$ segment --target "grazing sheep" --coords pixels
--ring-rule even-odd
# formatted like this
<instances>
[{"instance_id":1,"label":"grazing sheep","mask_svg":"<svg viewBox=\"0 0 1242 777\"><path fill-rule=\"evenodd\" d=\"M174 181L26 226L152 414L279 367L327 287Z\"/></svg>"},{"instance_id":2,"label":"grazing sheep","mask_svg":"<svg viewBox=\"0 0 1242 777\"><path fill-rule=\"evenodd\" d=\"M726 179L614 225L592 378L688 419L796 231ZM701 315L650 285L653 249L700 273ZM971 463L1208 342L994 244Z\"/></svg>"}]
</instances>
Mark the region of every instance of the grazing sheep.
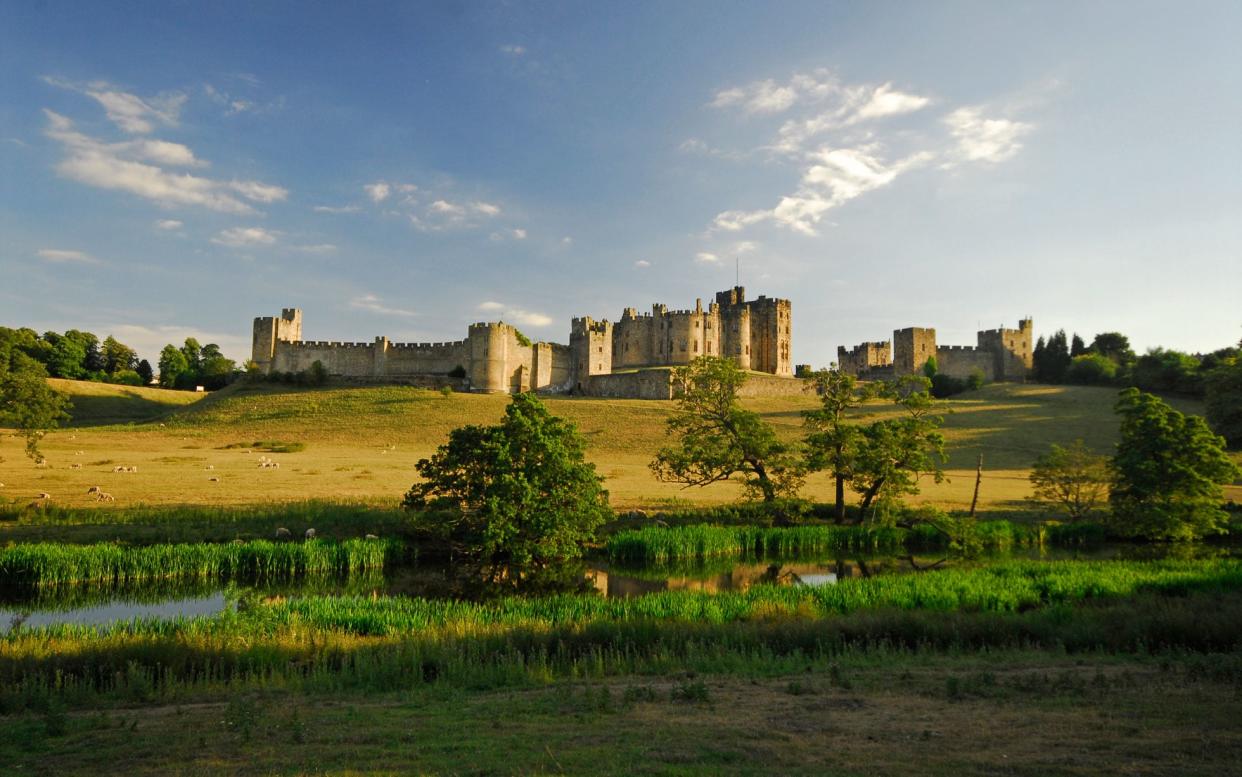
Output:
<instances>
[{"instance_id":1,"label":"grazing sheep","mask_svg":"<svg viewBox=\"0 0 1242 777\"><path fill-rule=\"evenodd\" d=\"M133 473L137 473L138 471L138 467L139 466L135 465L127 468L127 471Z\"/></svg>"},{"instance_id":2,"label":"grazing sheep","mask_svg":"<svg viewBox=\"0 0 1242 777\"><path fill-rule=\"evenodd\" d=\"M79 470L83 467L81 464L76 463L70 465L69 469Z\"/></svg>"},{"instance_id":3,"label":"grazing sheep","mask_svg":"<svg viewBox=\"0 0 1242 777\"><path fill-rule=\"evenodd\" d=\"M110 502L115 501L113 495L103 492L99 492L97 496L98 501L105 502Z\"/></svg>"},{"instance_id":4,"label":"grazing sheep","mask_svg":"<svg viewBox=\"0 0 1242 777\"><path fill-rule=\"evenodd\" d=\"M38 495L37 499L44 500L51 500L51 494L46 492L42 492Z\"/></svg>"},{"instance_id":5,"label":"grazing sheep","mask_svg":"<svg viewBox=\"0 0 1242 777\"><path fill-rule=\"evenodd\" d=\"M218 477L211 477L210 479L209 477L209 482L220 482L220 478Z\"/></svg>"},{"instance_id":6,"label":"grazing sheep","mask_svg":"<svg viewBox=\"0 0 1242 777\"><path fill-rule=\"evenodd\" d=\"M309 540L316 538L316 530L313 528L308 528L305 533L305 539Z\"/></svg>"},{"instance_id":7,"label":"grazing sheep","mask_svg":"<svg viewBox=\"0 0 1242 777\"><path fill-rule=\"evenodd\" d=\"M369 533L365 535L365 539L368 540L378 540L379 538L377 535Z\"/></svg>"},{"instance_id":8,"label":"grazing sheep","mask_svg":"<svg viewBox=\"0 0 1242 777\"><path fill-rule=\"evenodd\" d=\"M86 492L88 495L93 493L97 494L102 492L101 487L97 485L93 485Z\"/></svg>"},{"instance_id":9,"label":"grazing sheep","mask_svg":"<svg viewBox=\"0 0 1242 777\"><path fill-rule=\"evenodd\" d=\"M116 473L125 472L126 468L123 466L118 465L113 468L113 472Z\"/></svg>"},{"instance_id":10,"label":"grazing sheep","mask_svg":"<svg viewBox=\"0 0 1242 777\"><path fill-rule=\"evenodd\" d=\"M82 456L80 455L84 455L84 451L80 450L79 450L75 452L75 455Z\"/></svg>"},{"instance_id":11,"label":"grazing sheep","mask_svg":"<svg viewBox=\"0 0 1242 777\"><path fill-rule=\"evenodd\" d=\"M275 539L280 540L286 540L291 539L291 533L288 529L283 527L276 528Z\"/></svg>"},{"instance_id":12,"label":"grazing sheep","mask_svg":"<svg viewBox=\"0 0 1242 777\"><path fill-rule=\"evenodd\" d=\"M205 469L209 471L214 470L214 465L207 465Z\"/></svg>"}]
</instances>

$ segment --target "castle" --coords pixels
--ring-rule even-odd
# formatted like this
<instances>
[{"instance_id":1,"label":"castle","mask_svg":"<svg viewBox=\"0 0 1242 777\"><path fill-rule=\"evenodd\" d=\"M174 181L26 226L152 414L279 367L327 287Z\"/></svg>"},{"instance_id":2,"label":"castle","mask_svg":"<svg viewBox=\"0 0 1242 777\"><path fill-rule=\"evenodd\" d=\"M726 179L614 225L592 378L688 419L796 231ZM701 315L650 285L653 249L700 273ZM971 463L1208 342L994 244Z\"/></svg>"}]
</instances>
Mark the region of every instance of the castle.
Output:
<instances>
[{"instance_id":1,"label":"castle","mask_svg":"<svg viewBox=\"0 0 1242 777\"><path fill-rule=\"evenodd\" d=\"M706 310L698 299L693 310L670 310L664 305L653 305L650 315L628 307L616 323L584 317L572 319L569 345L541 342L531 343L515 328L501 322L471 324L465 340L436 343L393 343L381 336L366 344L302 340L302 311L288 308L278 317L259 317L253 320L252 358L261 372L299 372L319 361L332 376L359 381L400 382L431 387L448 385L457 390L496 393L536 391L639 398L670 398L674 392L667 367L687 364L699 355L732 357L743 369L771 375L773 380L748 380L749 393L795 393L802 390L802 382L792 380L790 301L763 297L747 302L743 286L718 293Z\"/></svg>"},{"instance_id":2,"label":"castle","mask_svg":"<svg viewBox=\"0 0 1242 777\"><path fill-rule=\"evenodd\" d=\"M1028 317L1019 321L1018 329L1002 328L977 332L977 346L953 346L937 345L935 328L910 327L894 331L891 343L887 341L861 343L848 350L843 346L838 347L838 368L844 372L870 379L883 379L921 372L930 357L935 357L938 372L962 379L977 371L988 381L1023 381L1033 366L1032 319Z\"/></svg>"}]
</instances>

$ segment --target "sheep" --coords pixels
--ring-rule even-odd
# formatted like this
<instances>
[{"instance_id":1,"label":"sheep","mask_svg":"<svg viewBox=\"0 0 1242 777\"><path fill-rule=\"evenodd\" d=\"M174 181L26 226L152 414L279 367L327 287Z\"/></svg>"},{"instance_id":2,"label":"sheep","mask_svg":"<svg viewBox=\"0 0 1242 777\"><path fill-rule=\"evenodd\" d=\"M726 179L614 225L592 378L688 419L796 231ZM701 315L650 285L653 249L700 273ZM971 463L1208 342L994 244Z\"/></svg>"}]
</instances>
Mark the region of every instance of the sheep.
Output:
<instances>
[{"instance_id":1,"label":"sheep","mask_svg":"<svg viewBox=\"0 0 1242 777\"><path fill-rule=\"evenodd\" d=\"M113 468L113 473L119 473L127 471L125 470L127 469L123 466L119 465Z\"/></svg>"},{"instance_id":2,"label":"sheep","mask_svg":"<svg viewBox=\"0 0 1242 777\"><path fill-rule=\"evenodd\" d=\"M275 534L275 539L280 540L286 540L291 539L291 532L287 528L281 527L277 527Z\"/></svg>"},{"instance_id":3,"label":"sheep","mask_svg":"<svg viewBox=\"0 0 1242 777\"><path fill-rule=\"evenodd\" d=\"M127 468L126 472L136 473L138 472L138 468L136 464Z\"/></svg>"},{"instance_id":4,"label":"sheep","mask_svg":"<svg viewBox=\"0 0 1242 777\"><path fill-rule=\"evenodd\" d=\"M365 535L365 539L368 540L378 540L379 538L377 535L369 533Z\"/></svg>"},{"instance_id":5,"label":"sheep","mask_svg":"<svg viewBox=\"0 0 1242 777\"><path fill-rule=\"evenodd\" d=\"M84 455L85 452L81 450L79 450L75 452L75 455L79 456Z\"/></svg>"},{"instance_id":6,"label":"sheep","mask_svg":"<svg viewBox=\"0 0 1242 777\"><path fill-rule=\"evenodd\" d=\"M95 494L101 493L102 491L101 487L97 485L93 485L85 492L89 495L94 493Z\"/></svg>"},{"instance_id":7,"label":"sheep","mask_svg":"<svg viewBox=\"0 0 1242 777\"><path fill-rule=\"evenodd\" d=\"M211 477L210 479L209 477L209 482L220 482L220 478L218 477Z\"/></svg>"},{"instance_id":8,"label":"sheep","mask_svg":"<svg viewBox=\"0 0 1242 777\"><path fill-rule=\"evenodd\" d=\"M304 536L306 540L310 540L316 538L316 530L313 528L308 528L306 531Z\"/></svg>"},{"instance_id":9,"label":"sheep","mask_svg":"<svg viewBox=\"0 0 1242 777\"><path fill-rule=\"evenodd\" d=\"M105 502L110 502L115 501L113 495L103 492L99 492L97 496L98 501Z\"/></svg>"},{"instance_id":10,"label":"sheep","mask_svg":"<svg viewBox=\"0 0 1242 777\"><path fill-rule=\"evenodd\" d=\"M79 470L82 468L82 464L76 463L70 465L69 469Z\"/></svg>"},{"instance_id":11,"label":"sheep","mask_svg":"<svg viewBox=\"0 0 1242 777\"><path fill-rule=\"evenodd\" d=\"M204 468L209 471L214 470L214 465L208 465Z\"/></svg>"},{"instance_id":12,"label":"sheep","mask_svg":"<svg viewBox=\"0 0 1242 777\"><path fill-rule=\"evenodd\" d=\"M37 499L44 500L51 500L51 494L46 492L42 492L38 495Z\"/></svg>"}]
</instances>

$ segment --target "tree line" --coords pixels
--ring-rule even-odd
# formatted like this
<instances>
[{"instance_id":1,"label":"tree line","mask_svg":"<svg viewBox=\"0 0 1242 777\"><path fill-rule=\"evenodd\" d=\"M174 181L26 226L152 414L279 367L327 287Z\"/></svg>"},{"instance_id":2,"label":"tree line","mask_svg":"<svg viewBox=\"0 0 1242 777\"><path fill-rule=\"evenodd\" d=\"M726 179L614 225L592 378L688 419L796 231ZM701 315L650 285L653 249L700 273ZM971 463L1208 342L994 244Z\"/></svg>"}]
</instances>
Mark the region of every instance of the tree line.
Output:
<instances>
[{"instance_id":1,"label":"tree line","mask_svg":"<svg viewBox=\"0 0 1242 777\"><path fill-rule=\"evenodd\" d=\"M1231 446L1242 446L1242 341L1235 347L1227 347L1205 354L1191 354L1169 349L1155 348L1142 355L1136 355L1125 335L1115 332L1098 333L1089 345L1076 332L1069 337L1063 329L1048 338L1039 337L1033 352L1033 378L1041 383L1128 387L1155 394L1188 396L1205 400L1207 419L1213 430L1225 437Z\"/></svg>"}]
</instances>

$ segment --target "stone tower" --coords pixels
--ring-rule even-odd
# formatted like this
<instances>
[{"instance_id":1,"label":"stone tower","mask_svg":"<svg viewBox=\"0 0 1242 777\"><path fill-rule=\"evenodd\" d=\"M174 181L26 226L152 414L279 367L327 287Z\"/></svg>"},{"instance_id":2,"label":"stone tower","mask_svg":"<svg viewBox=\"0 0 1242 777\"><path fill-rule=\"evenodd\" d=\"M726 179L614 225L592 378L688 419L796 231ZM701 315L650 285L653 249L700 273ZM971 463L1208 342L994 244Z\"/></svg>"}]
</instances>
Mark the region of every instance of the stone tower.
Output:
<instances>
[{"instance_id":1,"label":"stone tower","mask_svg":"<svg viewBox=\"0 0 1242 777\"><path fill-rule=\"evenodd\" d=\"M613 325L607 321L596 321L589 317L572 318L570 338L571 368L573 379L573 387L577 390L581 390L587 378L593 375L604 375L612 373L613 351Z\"/></svg>"},{"instance_id":2,"label":"stone tower","mask_svg":"<svg viewBox=\"0 0 1242 777\"><path fill-rule=\"evenodd\" d=\"M277 342L300 342L302 338L302 313L300 309L292 308L284 308L280 317L259 317L254 319L252 337L252 359L264 373L270 371L275 354Z\"/></svg>"},{"instance_id":3,"label":"stone tower","mask_svg":"<svg viewBox=\"0 0 1242 777\"><path fill-rule=\"evenodd\" d=\"M929 358L935 356L937 351L935 328L909 327L894 331L892 340L893 356L892 361L896 375L920 373Z\"/></svg>"}]
</instances>

